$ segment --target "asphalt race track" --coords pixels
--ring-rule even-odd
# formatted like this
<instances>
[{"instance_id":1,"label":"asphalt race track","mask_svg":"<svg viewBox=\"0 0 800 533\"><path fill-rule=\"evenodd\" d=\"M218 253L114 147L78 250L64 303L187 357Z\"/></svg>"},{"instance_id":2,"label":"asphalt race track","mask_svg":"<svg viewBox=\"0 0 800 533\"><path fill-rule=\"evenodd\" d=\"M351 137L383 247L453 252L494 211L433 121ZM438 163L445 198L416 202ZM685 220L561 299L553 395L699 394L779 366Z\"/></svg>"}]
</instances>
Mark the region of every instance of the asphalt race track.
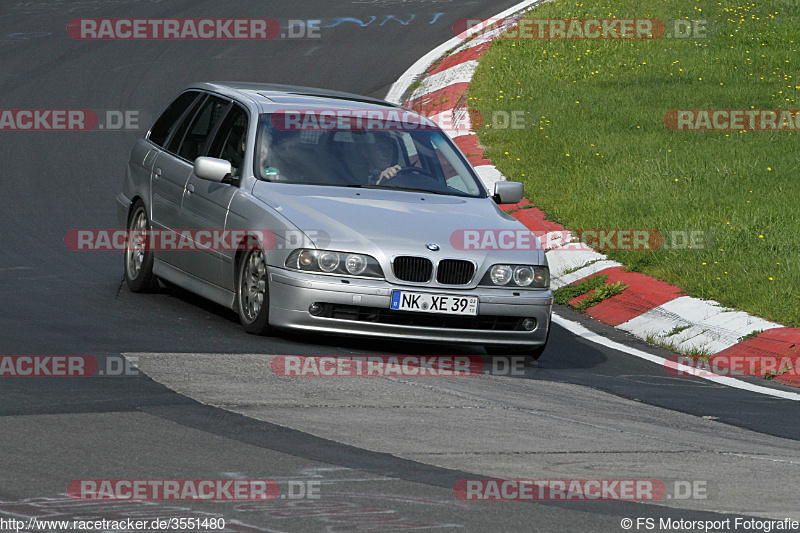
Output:
<instances>
[{"instance_id":1,"label":"asphalt race track","mask_svg":"<svg viewBox=\"0 0 800 533\"><path fill-rule=\"evenodd\" d=\"M451 27L458 18L488 18L513 5L514 1L374 0L292 2L241 0L234 3L179 0L4 1L0 10L0 106L4 109L84 109L138 112L139 130L70 132L0 132L3 184L0 194L0 355L91 355L103 369L117 368L123 356L138 368L127 375L84 378L0 378L0 518L225 517L228 531L350 531L422 529L473 531L622 531L622 518L717 520L744 517L800 519L796 496L800 490L800 403L666 373L662 367L582 339L555 325L541 361L512 376L489 372L474 378L280 379L269 370L275 355L474 354L493 364L480 348L287 335L265 339L244 334L235 314L174 287L152 295L132 294L124 284L121 252L71 252L63 242L69 229L115 229L114 197L119 191L130 147L173 96L189 82L209 80L258 81L322 87L380 97L415 60L454 35ZM83 41L70 38L65 27L72 18L260 18L321 20L321 37L264 41ZM319 498L281 498L271 502L77 502L66 495L69 482L82 479L273 479L285 494L289 486L318 486ZM537 479L650 479L664 481L668 496L656 501L465 502L453 496L457 480L484 478ZM601 335L658 355L667 353L560 308L559 313ZM688 484L700 488L687 497L677 492ZM758 379L758 385L791 391Z\"/></svg>"}]
</instances>

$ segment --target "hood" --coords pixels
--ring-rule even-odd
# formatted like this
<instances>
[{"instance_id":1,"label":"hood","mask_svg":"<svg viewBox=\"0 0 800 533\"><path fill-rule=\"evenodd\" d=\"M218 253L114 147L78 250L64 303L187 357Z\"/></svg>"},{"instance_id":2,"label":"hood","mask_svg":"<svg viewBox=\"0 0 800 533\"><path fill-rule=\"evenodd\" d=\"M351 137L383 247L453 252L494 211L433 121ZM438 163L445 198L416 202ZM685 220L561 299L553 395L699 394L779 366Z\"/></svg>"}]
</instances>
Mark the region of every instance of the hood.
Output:
<instances>
[{"instance_id":1,"label":"hood","mask_svg":"<svg viewBox=\"0 0 800 533\"><path fill-rule=\"evenodd\" d=\"M471 259L481 264L488 253L494 261L545 264L544 252L540 250L507 251L462 250L459 237L453 238L461 230L498 230L527 231L524 225L503 211L489 198L470 198L394 190L365 189L308 185L299 185L257 182L252 193L309 236L318 248L368 254L377 258L408 254L438 258L458 258ZM426 248L426 244L437 244L441 249L433 253Z\"/></svg>"}]
</instances>

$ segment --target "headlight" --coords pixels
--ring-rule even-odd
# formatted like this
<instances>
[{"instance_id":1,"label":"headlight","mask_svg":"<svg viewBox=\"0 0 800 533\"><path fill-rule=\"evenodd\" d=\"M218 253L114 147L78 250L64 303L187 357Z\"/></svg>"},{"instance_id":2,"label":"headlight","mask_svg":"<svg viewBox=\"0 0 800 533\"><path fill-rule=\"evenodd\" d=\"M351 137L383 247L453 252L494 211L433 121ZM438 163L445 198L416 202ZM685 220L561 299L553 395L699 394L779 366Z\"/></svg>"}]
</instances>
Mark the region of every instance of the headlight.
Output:
<instances>
[{"instance_id":1,"label":"headlight","mask_svg":"<svg viewBox=\"0 0 800 533\"><path fill-rule=\"evenodd\" d=\"M526 266L519 266L514 269L513 279L515 284L519 286L526 286L530 285L534 278L534 271L532 267Z\"/></svg>"},{"instance_id":2,"label":"headlight","mask_svg":"<svg viewBox=\"0 0 800 533\"><path fill-rule=\"evenodd\" d=\"M346 257L345 264L346 270L353 275L361 275L366 269L368 265L366 257L362 255L351 254Z\"/></svg>"},{"instance_id":3,"label":"headlight","mask_svg":"<svg viewBox=\"0 0 800 533\"><path fill-rule=\"evenodd\" d=\"M490 273L491 281L496 285L505 285L511 280L512 276L512 270L510 266L504 265L495 265L490 269Z\"/></svg>"},{"instance_id":4,"label":"headlight","mask_svg":"<svg viewBox=\"0 0 800 533\"><path fill-rule=\"evenodd\" d=\"M285 266L290 269L322 273L350 276L372 277L383 278L383 272L377 260L367 255L325 250L298 249L292 252L285 262Z\"/></svg>"},{"instance_id":5,"label":"headlight","mask_svg":"<svg viewBox=\"0 0 800 533\"><path fill-rule=\"evenodd\" d=\"M311 251L305 250L300 253L298 258L299 266L302 267L308 267L314 264L315 260L314 254Z\"/></svg>"},{"instance_id":6,"label":"headlight","mask_svg":"<svg viewBox=\"0 0 800 533\"><path fill-rule=\"evenodd\" d=\"M549 269L543 266L498 264L491 267L481 281L480 285L487 286L545 288L549 287L550 282L549 275Z\"/></svg>"},{"instance_id":7,"label":"headlight","mask_svg":"<svg viewBox=\"0 0 800 533\"><path fill-rule=\"evenodd\" d=\"M534 283L542 287L550 287L549 269L545 267L539 267L534 270Z\"/></svg>"},{"instance_id":8,"label":"headlight","mask_svg":"<svg viewBox=\"0 0 800 533\"><path fill-rule=\"evenodd\" d=\"M335 252L323 252L318 255L318 263L321 270L325 272L333 272L339 265L339 254Z\"/></svg>"}]
</instances>

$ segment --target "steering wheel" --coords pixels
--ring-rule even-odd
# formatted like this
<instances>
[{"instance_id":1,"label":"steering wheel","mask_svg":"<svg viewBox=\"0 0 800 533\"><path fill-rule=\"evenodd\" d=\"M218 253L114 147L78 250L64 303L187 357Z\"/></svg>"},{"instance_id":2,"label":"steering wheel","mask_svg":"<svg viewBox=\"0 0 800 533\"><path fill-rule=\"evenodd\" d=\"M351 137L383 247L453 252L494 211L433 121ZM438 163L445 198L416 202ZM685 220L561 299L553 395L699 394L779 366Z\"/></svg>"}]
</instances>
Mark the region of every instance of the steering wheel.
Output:
<instances>
[{"instance_id":1,"label":"steering wheel","mask_svg":"<svg viewBox=\"0 0 800 533\"><path fill-rule=\"evenodd\" d=\"M418 174L422 176L436 180L436 177L426 172L420 168L415 166L406 166L397 171L397 173L393 179L397 178L402 174Z\"/></svg>"},{"instance_id":2,"label":"steering wheel","mask_svg":"<svg viewBox=\"0 0 800 533\"><path fill-rule=\"evenodd\" d=\"M410 188L418 189L422 185L421 191L438 192L446 192L447 188L434 176L415 166L408 166L400 169L394 177L383 182L389 187ZM413 177L414 173L429 179L421 181L417 178Z\"/></svg>"}]
</instances>

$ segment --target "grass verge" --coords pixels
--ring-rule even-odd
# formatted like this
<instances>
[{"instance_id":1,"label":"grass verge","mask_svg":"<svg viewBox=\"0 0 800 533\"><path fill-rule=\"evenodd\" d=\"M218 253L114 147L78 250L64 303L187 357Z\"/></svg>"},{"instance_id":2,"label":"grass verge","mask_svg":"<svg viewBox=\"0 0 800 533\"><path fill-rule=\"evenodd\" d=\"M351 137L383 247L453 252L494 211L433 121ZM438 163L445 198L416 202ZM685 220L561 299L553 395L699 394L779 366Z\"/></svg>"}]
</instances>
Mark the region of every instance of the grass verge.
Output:
<instances>
[{"instance_id":1,"label":"grass verge","mask_svg":"<svg viewBox=\"0 0 800 533\"><path fill-rule=\"evenodd\" d=\"M800 133L786 131L708 132L671 131L664 124L665 113L674 109L797 109L800 84L797 62L800 33L800 5L794 0L765 0L757 3L701 0L615 0L590 4L556 1L534 10L530 18L644 18L709 20L717 31L707 39L613 40L496 40L482 60L470 87L469 104L487 119L496 111L523 112L526 129L500 128L490 119L477 131L489 157L508 179L525 182L528 198L555 220L572 229L655 229L670 237L673 232L702 232L692 248L608 252L609 256L637 270L681 287L687 294L720 302L790 326L800 326L800 224L798 166L800 162Z\"/></svg>"}]
</instances>

